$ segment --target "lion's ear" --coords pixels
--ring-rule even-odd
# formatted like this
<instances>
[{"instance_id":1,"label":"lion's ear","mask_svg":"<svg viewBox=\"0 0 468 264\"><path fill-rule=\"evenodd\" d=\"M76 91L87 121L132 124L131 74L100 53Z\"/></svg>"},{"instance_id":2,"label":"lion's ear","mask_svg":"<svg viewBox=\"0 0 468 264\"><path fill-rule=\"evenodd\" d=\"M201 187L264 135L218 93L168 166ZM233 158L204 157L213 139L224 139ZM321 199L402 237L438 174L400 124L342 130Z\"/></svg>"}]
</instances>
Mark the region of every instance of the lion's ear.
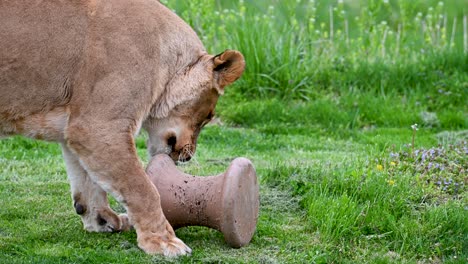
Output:
<instances>
[{"instance_id":1,"label":"lion's ear","mask_svg":"<svg viewBox=\"0 0 468 264\"><path fill-rule=\"evenodd\" d=\"M239 51L231 50L227 50L219 55L216 55L213 59L213 64L214 76L218 92L222 95L224 91L224 87L232 83L240 78L245 68L245 61L243 55Z\"/></svg>"}]
</instances>

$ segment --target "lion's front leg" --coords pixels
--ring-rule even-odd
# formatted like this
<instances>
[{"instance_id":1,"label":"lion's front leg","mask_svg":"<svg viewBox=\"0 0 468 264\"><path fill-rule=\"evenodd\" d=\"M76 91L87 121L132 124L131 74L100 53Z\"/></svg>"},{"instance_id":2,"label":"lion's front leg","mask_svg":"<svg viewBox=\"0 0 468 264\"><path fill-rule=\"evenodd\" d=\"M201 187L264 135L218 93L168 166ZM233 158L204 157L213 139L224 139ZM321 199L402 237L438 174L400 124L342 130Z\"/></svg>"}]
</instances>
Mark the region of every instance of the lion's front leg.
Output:
<instances>
[{"instance_id":1,"label":"lion's front leg","mask_svg":"<svg viewBox=\"0 0 468 264\"><path fill-rule=\"evenodd\" d=\"M81 217L85 230L93 232L105 232L124 231L131 228L127 215L123 214L118 215L110 208L107 197L107 193L91 179L86 171L81 165L77 156L71 152L65 144L62 144L62 151L66 166L68 177L70 182L73 205L77 214Z\"/></svg>"},{"instance_id":2,"label":"lion's front leg","mask_svg":"<svg viewBox=\"0 0 468 264\"><path fill-rule=\"evenodd\" d=\"M159 193L146 174L143 167L138 158L135 147L132 133L119 131L123 127L129 127L125 120L120 122L115 120L109 124L84 122L80 121L73 122L67 129L67 146L79 156L80 163L88 173L89 177L102 188L113 195L127 210L129 218L137 232L138 244L145 252L162 254L166 256L175 256L189 254L192 250L175 236L174 232L164 215L161 206Z\"/></svg>"}]
</instances>

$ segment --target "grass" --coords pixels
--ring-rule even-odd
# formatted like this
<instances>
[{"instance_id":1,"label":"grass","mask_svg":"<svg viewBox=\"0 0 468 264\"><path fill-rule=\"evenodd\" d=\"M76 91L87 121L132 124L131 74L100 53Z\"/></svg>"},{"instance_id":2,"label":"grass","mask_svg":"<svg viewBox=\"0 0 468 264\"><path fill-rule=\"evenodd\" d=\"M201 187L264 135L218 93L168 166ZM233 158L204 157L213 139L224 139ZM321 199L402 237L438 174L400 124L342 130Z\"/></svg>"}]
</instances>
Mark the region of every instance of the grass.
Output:
<instances>
[{"instance_id":1,"label":"grass","mask_svg":"<svg viewBox=\"0 0 468 264\"><path fill-rule=\"evenodd\" d=\"M466 99L459 98L459 91L466 91L467 51L466 35L468 29L462 25L467 16L456 0L444 1L364 1L278 1L243 1L233 2L200 0L196 1L165 1L173 8L200 33L211 52L216 53L227 48L235 48L241 50L247 58L247 70L241 82L236 88L244 95L260 97L273 95L285 99L313 100L321 96L323 91L341 94L351 92L375 92L381 96L397 92L404 95L421 94L421 89L428 95L439 97L439 89L460 100L456 105L466 104ZM451 85L457 81L460 85Z\"/></svg>"},{"instance_id":2,"label":"grass","mask_svg":"<svg viewBox=\"0 0 468 264\"><path fill-rule=\"evenodd\" d=\"M180 263L468 263L468 200L466 186L468 182L468 111L468 72L466 8L461 8L459 0L433 1L252 1L184 1L164 1L195 28L211 53L218 53L227 48L240 49L246 58L247 69L242 79L227 91L218 104L218 124L209 126L201 133L196 158L180 169L198 176L223 172L233 158L240 156L248 157L255 164L261 185L261 209L256 233L250 245L240 249L229 249L219 232L200 227L178 229L176 234L194 250L192 256L169 260L144 254L136 247L136 233L98 234L85 233L72 207L64 166L58 145L16 137L0 140L0 262L11 263L157 263L166 261ZM146 163L145 136L141 135L136 142L141 159ZM123 209L113 200L113 208ZM417 123L418 130L411 129Z\"/></svg>"},{"instance_id":3,"label":"grass","mask_svg":"<svg viewBox=\"0 0 468 264\"><path fill-rule=\"evenodd\" d=\"M274 133L264 128L248 128L211 125L202 133L196 160L180 168L193 174L204 175L222 172L235 156L248 156L254 163L261 181L261 211L256 233L250 245L238 250L229 248L224 242L221 234L210 229L195 227L179 229L176 234L195 250L192 256L177 259L172 262L203 262L244 263L330 263L357 262L410 263L418 261L433 262L439 260L451 263L463 262L468 257L466 249L468 227L466 223L466 189L460 189L456 196L419 177L421 172L414 172L413 160L403 160L408 149L404 145L411 141L411 129L377 129L373 131L356 131L353 135L329 137L319 132L289 134ZM94 234L83 231L80 220L73 210L64 168L58 145L19 138L1 140L0 149L2 154L0 180L0 249L2 260L8 263L158 263L163 258L147 256L136 247L134 232L114 234ZM430 131L419 130L416 139L418 148L428 148L438 142L436 135ZM145 153L143 136L138 141L139 151L143 160ZM466 181L466 174L457 174L453 179ZM394 143L395 147L381 145L385 141ZM399 161L389 154L400 152ZM454 142L456 135L452 135L444 140ZM369 144L369 139L377 139L375 144ZM401 139L393 137L398 133L402 134ZM448 160L459 161L450 155ZM390 163L398 161L395 168ZM121 209L114 201L114 208ZM466 163L466 152L462 161Z\"/></svg>"}]
</instances>

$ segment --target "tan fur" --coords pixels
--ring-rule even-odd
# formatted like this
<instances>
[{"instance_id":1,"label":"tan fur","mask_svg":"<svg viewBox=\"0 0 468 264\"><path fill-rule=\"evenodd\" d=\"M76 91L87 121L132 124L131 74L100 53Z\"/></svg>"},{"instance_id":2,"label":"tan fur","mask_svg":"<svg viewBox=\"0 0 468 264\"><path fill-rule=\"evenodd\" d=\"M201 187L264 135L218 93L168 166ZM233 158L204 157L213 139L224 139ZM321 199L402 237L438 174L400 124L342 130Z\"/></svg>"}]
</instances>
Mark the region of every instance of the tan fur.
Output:
<instances>
[{"instance_id":1,"label":"tan fur","mask_svg":"<svg viewBox=\"0 0 468 264\"><path fill-rule=\"evenodd\" d=\"M139 246L147 252L175 256L190 253L190 249L177 237L162 213L158 191L148 179L136 153L134 138L141 126L149 133L148 150L150 154L167 153L175 160L186 161L194 154L198 135L202 127L211 119L219 95L223 93L225 87L240 77L245 67L243 56L237 51L228 51L216 56L209 55L192 29L173 13L155 0L97 0L53 1L0 0L0 136L19 134L34 138L61 142L76 211L81 216L85 229L92 231L111 231L128 230L132 224L137 232ZM106 192L110 193L127 208L128 215L118 215L109 207Z\"/></svg>"}]
</instances>

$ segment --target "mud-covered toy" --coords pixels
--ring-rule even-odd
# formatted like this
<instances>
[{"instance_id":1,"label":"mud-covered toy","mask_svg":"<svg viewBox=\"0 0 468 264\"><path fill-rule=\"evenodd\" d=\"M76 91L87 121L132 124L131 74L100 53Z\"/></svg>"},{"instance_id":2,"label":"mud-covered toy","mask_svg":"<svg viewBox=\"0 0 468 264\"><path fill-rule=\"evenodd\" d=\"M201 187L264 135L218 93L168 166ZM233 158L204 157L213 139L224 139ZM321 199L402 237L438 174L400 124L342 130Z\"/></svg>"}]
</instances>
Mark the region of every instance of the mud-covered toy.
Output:
<instances>
[{"instance_id":1,"label":"mud-covered toy","mask_svg":"<svg viewBox=\"0 0 468 264\"><path fill-rule=\"evenodd\" d=\"M259 212L259 188L254 167L250 160L243 158L234 159L226 171L216 176L194 176L181 172L169 156L161 154L153 157L146 169L148 175L160 193L162 209L170 224L175 228L187 226L206 226L217 230L223 233L225 240L231 247L238 248L249 243L255 231Z\"/></svg>"}]
</instances>

